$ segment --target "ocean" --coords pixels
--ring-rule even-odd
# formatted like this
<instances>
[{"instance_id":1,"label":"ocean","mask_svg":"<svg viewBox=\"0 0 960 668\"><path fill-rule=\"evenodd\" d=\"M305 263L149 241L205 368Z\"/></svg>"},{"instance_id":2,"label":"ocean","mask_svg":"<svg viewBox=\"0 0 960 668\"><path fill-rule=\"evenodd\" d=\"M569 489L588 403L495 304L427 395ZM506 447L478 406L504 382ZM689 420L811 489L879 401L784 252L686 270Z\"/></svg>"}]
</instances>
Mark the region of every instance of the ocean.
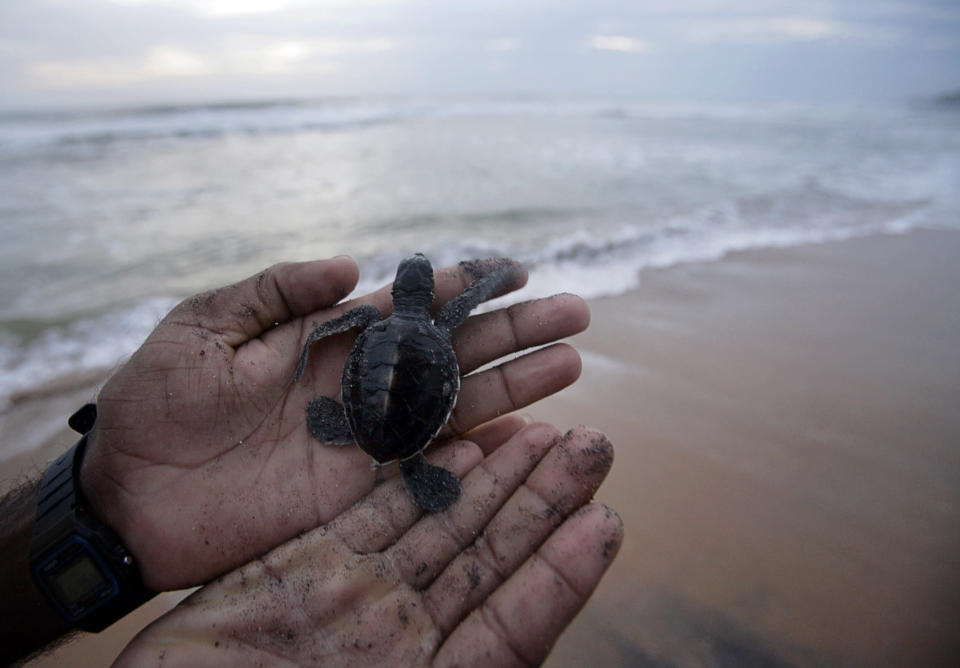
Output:
<instances>
[{"instance_id":1,"label":"ocean","mask_svg":"<svg viewBox=\"0 0 960 668\"><path fill-rule=\"evenodd\" d=\"M480 256L509 255L526 262L531 272L530 284L514 300L563 291L594 297L619 294L637 287L640 269L716 259L733 250L812 243L925 228L960 228L960 112L922 105L833 107L659 104L602 100L367 98L0 114L0 413L20 396L79 373L114 367L133 351L167 311L184 296L241 279L275 262L351 254L361 265L361 292L387 282L401 257L421 250L438 266Z\"/></svg>"}]
</instances>

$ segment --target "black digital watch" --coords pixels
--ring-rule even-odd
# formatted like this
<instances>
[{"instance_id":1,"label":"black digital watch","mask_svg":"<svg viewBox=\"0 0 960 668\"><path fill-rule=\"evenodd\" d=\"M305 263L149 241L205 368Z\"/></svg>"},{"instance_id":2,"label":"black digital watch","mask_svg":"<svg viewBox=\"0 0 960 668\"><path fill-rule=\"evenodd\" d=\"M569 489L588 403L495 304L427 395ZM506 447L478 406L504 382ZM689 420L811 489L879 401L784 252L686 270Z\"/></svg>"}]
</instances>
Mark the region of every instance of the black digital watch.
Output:
<instances>
[{"instance_id":1,"label":"black digital watch","mask_svg":"<svg viewBox=\"0 0 960 668\"><path fill-rule=\"evenodd\" d=\"M44 475L38 493L37 517L30 549L30 567L35 583L63 618L74 627L93 632L102 630L156 595L143 586L136 562L111 529L99 521L89 512L79 484L80 467L87 443L87 435L96 418L96 406L88 403L70 418L70 426L83 435L79 442L55 461Z\"/></svg>"}]
</instances>

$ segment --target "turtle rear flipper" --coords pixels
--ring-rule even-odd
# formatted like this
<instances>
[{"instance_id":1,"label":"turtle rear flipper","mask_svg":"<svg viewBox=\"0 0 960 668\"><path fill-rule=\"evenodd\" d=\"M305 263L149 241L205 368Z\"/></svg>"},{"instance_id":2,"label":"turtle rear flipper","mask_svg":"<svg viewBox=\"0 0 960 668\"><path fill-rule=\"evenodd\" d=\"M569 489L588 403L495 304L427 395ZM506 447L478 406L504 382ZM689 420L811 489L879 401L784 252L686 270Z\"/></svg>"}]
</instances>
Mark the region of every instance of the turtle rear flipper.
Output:
<instances>
[{"instance_id":1,"label":"turtle rear flipper","mask_svg":"<svg viewBox=\"0 0 960 668\"><path fill-rule=\"evenodd\" d=\"M342 405L328 397L320 396L309 403L306 411L308 431L315 439L337 445L345 445L352 444L354 440Z\"/></svg>"},{"instance_id":2,"label":"turtle rear flipper","mask_svg":"<svg viewBox=\"0 0 960 668\"><path fill-rule=\"evenodd\" d=\"M447 508L460 497L462 490L460 482L453 473L443 468L428 463L426 459L421 452L408 459L400 461L400 465L405 485L417 506L428 512L439 512Z\"/></svg>"}]
</instances>

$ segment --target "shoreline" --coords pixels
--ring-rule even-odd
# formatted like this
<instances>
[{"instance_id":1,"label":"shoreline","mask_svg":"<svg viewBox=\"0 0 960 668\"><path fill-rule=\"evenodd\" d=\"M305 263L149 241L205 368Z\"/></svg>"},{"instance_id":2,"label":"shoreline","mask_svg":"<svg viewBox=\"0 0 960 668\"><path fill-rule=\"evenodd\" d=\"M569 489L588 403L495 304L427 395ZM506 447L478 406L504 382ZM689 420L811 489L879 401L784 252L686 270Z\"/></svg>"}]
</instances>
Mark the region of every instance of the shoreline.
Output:
<instances>
[{"instance_id":1,"label":"shoreline","mask_svg":"<svg viewBox=\"0 0 960 668\"><path fill-rule=\"evenodd\" d=\"M720 260L643 270L639 288L624 295L589 300L594 314L590 330L572 340L584 359L584 373L576 385L523 411L568 429L571 419L603 429L615 444L617 461L597 497L620 511L627 529L623 549L593 598L548 658L547 666L585 665L950 665L960 660L960 644L950 632L960 626L960 404L960 265L960 232L921 230L901 235L884 235L800 246L731 252ZM38 441L29 451L0 461L0 486L41 471L44 465L75 441L65 424L70 413L93 396L105 376L22 398L0 417L1 442ZM138 629L184 595L171 592L99 635L82 637L29 665L79 666L110 662Z\"/></svg>"}]
</instances>

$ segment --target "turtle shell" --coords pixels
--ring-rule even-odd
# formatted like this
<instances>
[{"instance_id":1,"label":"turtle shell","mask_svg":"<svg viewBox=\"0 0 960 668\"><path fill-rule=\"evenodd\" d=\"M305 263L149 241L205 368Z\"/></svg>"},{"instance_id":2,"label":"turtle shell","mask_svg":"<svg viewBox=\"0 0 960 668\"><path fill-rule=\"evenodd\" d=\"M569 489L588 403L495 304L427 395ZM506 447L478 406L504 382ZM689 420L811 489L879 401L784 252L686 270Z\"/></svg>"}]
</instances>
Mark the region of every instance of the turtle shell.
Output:
<instances>
[{"instance_id":1,"label":"turtle shell","mask_svg":"<svg viewBox=\"0 0 960 668\"><path fill-rule=\"evenodd\" d=\"M420 318L394 315L369 327L359 335L345 365L342 380L342 397L348 421L358 446L380 463L409 458L424 448L448 419L456 400L459 389L459 367L449 340L426 317Z\"/></svg>"}]
</instances>

